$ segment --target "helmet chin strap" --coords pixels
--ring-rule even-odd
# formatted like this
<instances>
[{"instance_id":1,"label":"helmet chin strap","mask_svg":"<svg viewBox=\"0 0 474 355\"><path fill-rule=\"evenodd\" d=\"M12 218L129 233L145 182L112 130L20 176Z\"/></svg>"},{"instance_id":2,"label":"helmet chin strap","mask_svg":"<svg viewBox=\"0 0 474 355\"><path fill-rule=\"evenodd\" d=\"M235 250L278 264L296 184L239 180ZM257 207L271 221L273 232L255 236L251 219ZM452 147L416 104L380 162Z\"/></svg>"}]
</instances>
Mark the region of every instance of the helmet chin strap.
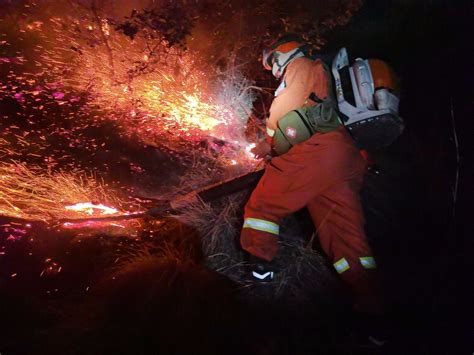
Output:
<instances>
[{"instance_id":1,"label":"helmet chin strap","mask_svg":"<svg viewBox=\"0 0 474 355\"><path fill-rule=\"evenodd\" d=\"M296 48L291 51L285 53L277 52L273 55L275 55L275 59L272 68L272 74L278 79L283 75L284 71L289 63L295 59L304 56L304 53L299 49L301 48Z\"/></svg>"}]
</instances>

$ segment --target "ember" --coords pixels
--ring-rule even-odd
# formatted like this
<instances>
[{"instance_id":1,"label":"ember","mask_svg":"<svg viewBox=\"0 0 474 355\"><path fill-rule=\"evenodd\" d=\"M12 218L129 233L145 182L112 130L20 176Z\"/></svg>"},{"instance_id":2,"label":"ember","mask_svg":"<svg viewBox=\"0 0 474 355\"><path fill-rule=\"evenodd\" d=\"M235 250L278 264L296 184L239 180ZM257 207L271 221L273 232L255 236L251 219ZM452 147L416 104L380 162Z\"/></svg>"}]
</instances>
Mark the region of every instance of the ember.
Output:
<instances>
[{"instance_id":1,"label":"ember","mask_svg":"<svg viewBox=\"0 0 474 355\"><path fill-rule=\"evenodd\" d=\"M79 203L64 207L68 210L76 211L78 212L82 212L88 215L92 215L96 214L103 215L110 215L115 214L120 212L117 209L106 206L102 204L96 204L89 202L85 202L83 203Z\"/></svg>"}]
</instances>

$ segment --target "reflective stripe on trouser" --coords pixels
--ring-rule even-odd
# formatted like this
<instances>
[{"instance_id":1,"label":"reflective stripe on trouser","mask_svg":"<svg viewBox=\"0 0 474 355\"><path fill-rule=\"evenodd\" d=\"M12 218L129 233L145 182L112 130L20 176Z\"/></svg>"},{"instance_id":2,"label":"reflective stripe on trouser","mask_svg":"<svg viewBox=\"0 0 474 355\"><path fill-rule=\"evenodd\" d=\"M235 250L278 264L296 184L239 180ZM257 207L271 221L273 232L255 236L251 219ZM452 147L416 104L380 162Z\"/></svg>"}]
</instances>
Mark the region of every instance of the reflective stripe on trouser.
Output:
<instances>
[{"instance_id":1,"label":"reflective stripe on trouser","mask_svg":"<svg viewBox=\"0 0 474 355\"><path fill-rule=\"evenodd\" d=\"M370 256L365 256L367 257L360 257L359 259L362 266L366 269L376 269L377 267L376 263L374 258Z\"/></svg>"},{"instance_id":2,"label":"reflective stripe on trouser","mask_svg":"<svg viewBox=\"0 0 474 355\"><path fill-rule=\"evenodd\" d=\"M279 235L279 225L270 221L262 220L264 219L250 218L245 218L244 221L243 228L250 228L252 229L270 233L272 234Z\"/></svg>"},{"instance_id":3,"label":"reflective stripe on trouser","mask_svg":"<svg viewBox=\"0 0 474 355\"><path fill-rule=\"evenodd\" d=\"M351 268L349 264L345 258L341 258L341 259L334 263L333 265L336 270L339 274L341 274Z\"/></svg>"},{"instance_id":4,"label":"reflective stripe on trouser","mask_svg":"<svg viewBox=\"0 0 474 355\"><path fill-rule=\"evenodd\" d=\"M276 224L285 216L307 206L317 231L323 250L333 264L343 257L350 266L340 276L350 287L358 303L365 303L368 308L376 303L376 298L372 291L375 287L375 270L365 268L360 259L373 254L367 243L364 228L364 218L359 196L359 191L365 168L365 163L347 132L343 128L322 135L316 134L306 141L295 146L288 152L273 159L266 167L265 173L250 198L245 208L244 218L252 218L260 220L271 221ZM240 241L243 249L256 256L266 260L272 260L278 252L278 238L275 234L250 228L242 228Z\"/></svg>"},{"instance_id":5,"label":"reflective stripe on trouser","mask_svg":"<svg viewBox=\"0 0 474 355\"><path fill-rule=\"evenodd\" d=\"M376 269L377 267L375 260L373 257L369 256L370 257L359 257L360 264L361 264L363 268L368 269ZM341 274L349 269L350 269L350 265L348 261L344 258L342 258L333 264L333 265L336 270L339 274Z\"/></svg>"}]
</instances>

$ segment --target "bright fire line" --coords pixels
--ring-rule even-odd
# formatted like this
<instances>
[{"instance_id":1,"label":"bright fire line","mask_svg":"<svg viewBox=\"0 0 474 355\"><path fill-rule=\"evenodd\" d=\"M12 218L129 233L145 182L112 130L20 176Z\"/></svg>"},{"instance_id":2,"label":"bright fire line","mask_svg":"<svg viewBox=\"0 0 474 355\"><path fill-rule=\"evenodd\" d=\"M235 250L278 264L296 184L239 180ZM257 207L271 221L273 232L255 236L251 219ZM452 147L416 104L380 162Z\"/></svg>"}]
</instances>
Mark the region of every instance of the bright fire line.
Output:
<instances>
[{"instance_id":1,"label":"bright fire line","mask_svg":"<svg viewBox=\"0 0 474 355\"><path fill-rule=\"evenodd\" d=\"M65 206L65 209L74 211L79 212L83 212L89 215L93 215L95 211L102 215L109 215L119 213L119 212L116 208L106 206L102 204L94 204L90 202L80 202L82 203L77 203L73 205Z\"/></svg>"}]
</instances>

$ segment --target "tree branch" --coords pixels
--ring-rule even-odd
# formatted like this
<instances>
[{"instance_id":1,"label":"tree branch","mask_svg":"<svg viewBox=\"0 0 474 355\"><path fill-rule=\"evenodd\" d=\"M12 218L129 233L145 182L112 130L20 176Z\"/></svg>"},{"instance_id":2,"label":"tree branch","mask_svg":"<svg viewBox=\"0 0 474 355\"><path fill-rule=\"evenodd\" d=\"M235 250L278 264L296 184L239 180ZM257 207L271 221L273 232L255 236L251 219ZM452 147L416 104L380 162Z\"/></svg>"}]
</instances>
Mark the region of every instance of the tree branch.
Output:
<instances>
[{"instance_id":1,"label":"tree branch","mask_svg":"<svg viewBox=\"0 0 474 355\"><path fill-rule=\"evenodd\" d=\"M96 0L92 0L91 3L91 10L94 16L95 21L97 25L103 42L106 48L110 69L111 74L113 82L115 82L115 68L113 55L113 51L110 45L106 35L103 30L100 16L99 16L96 4Z\"/></svg>"},{"instance_id":2,"label":"tree branch","mask_svg":"<svg viewBox=\"0 0 474 355\"><path fill-rule=\"evenodd\" d=\"M459 143L456 128L455 120L454 107L453 99L451 96L450 101L450 105L451 121L455 146L456 158L456 170L454 187L452 192L453 194L453 218L455 218L457 198L458 192L459 176L460 164Z\"/></svg>"}]
</instances>

